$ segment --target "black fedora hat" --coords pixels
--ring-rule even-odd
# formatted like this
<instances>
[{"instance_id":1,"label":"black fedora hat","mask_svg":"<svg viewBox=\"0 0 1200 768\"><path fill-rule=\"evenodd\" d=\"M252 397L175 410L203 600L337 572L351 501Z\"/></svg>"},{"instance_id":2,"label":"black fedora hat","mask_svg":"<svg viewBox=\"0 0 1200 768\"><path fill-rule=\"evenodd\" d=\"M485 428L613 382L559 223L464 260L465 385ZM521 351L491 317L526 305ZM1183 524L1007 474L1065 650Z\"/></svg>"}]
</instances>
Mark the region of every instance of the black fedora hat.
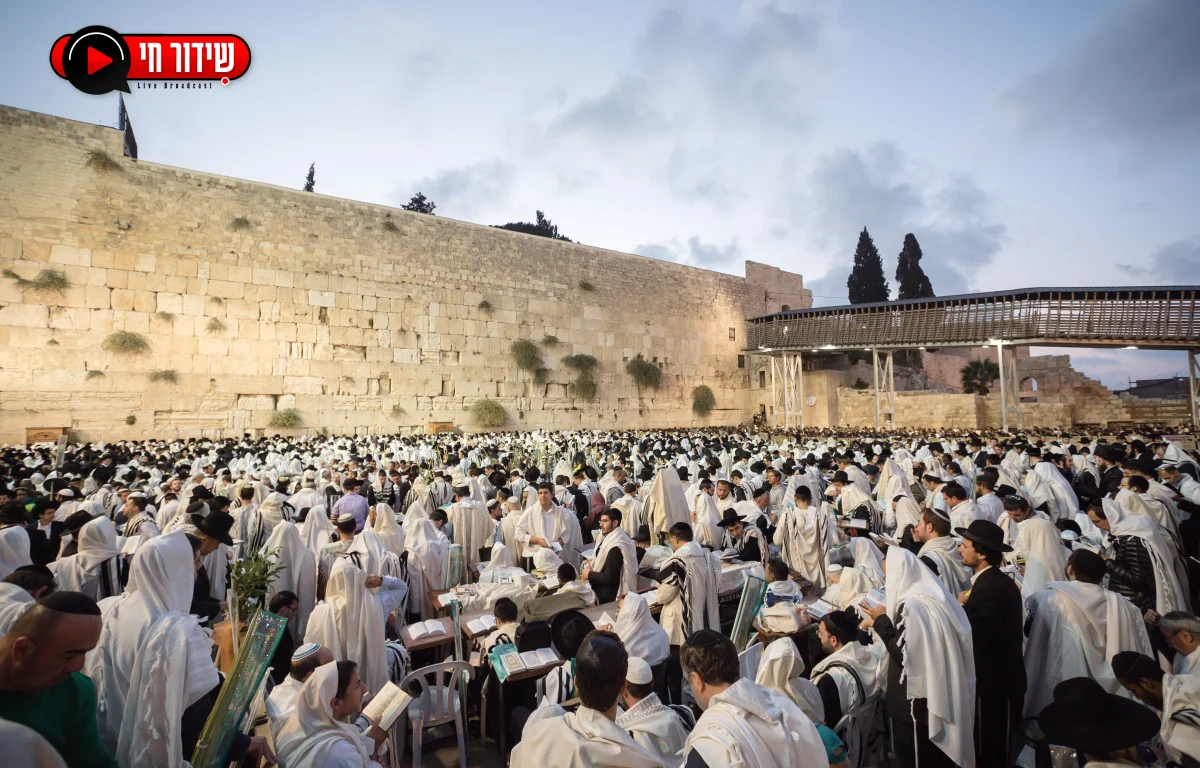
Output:
<instances>
[{"instance_id":1,"label":"black fedora hat","mask_svg":"<svg viewBox=\"0 0 1200 768\"><path fill-rule=\"evenodd\" d=\"M959 527L955 529L955 533L961 537L970 541L982 548L998 552L1011 552L1013 548L1004 542L1004 532L998 525L987 520L976 519L966 528Z\"/></svg>"},{"instance_id":2,"label":"black fedora hat","mask_svg":"<svg viewBox=\"0 0 1200 768\"><path fill-rule=\"evenodd\" d=\"M850 481L846 472L841 470L834 472L831 482L834 483L848 484Z\"/></svg>"},{"instance_id":3,"label":"black fedora hat","mask_svg":"<svg viewBox=\"0 0 1200 768\"><path fill-rule=\"evenodd\" d=\"M192 522L198 531L228 546L233 546L234 542L229 533L234 523L234 518L225 512L213 511L206 516L192 515Z\"/></svg>"},{"instance_id":4,"label":"black fedora hat","mask_svg":"<svg viewBox=\"0 0 1200 768\"><path fill-rule=\"evenodd\" d=\"M595 629L594 622L581 612L577 610L566 610L554 617L551 626L551 635L554 648L564 660L574 659L586 636Z\"/></svg>"},{"instance_id":5,"label":"black fedora hat","mask_svg":"<svg viewBox=\"0 0 1200 768\"><path fill-rule=\"evenodd\" d=\"M1047 705L1039 715L1038 724L1048 743L1076 749L1088 753L1105 753L1139 745L1151 739L1159 732L1161 721L1156 713L1139 702L1109 693L1097 682L1091 678L1079 677L1062 681L1055 687L1053 702Z\"/></svg>"},{"instance_id":6,"label":"black fedora hat","mask_svg":"<svg viewBox=\"0 0 1200 768\"><path fill-rule=\"evenodd\" d=\"M722 519L718 524L719 527L725 528L744 523L744 521L733 508L729 508L723 511Z\"/></svg>"}]
</instances>

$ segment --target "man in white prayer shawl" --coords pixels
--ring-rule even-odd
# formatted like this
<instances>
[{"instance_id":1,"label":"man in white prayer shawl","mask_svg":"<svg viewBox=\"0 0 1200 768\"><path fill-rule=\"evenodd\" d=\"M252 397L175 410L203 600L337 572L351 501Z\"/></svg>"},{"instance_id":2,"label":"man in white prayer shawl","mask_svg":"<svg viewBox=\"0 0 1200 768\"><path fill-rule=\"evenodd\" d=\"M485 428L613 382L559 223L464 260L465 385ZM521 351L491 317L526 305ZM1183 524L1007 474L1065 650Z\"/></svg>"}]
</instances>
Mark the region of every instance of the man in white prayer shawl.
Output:
<instances>
[{"instance_id":1,"label":"man in white prayer shawl","mask_svg":"<svg viewBox=\"0 0 1200 768\"><path fill-rule=\"evenodd\" d=\"M317 643L330 649L337 660L351 660L359 664L363 681L372 692L379 692L388 681L388 671L385 646L384 609L370 588L380 586L380 576L370 577L347 559L339 559L334 566L326 592L325 600L314 608L307 626L303 641Z\"/></svg>"},{"instance_id":2,"label":"man in white prayer shawl","mask_svg":"<svg viewBox=\"0 0 1200 768\"><path fill-rule=\"evenodd\" d=\"M536 503L521 514L516 523L516 538L521 544L524 557L533 557L540 548L555 549L554 545L558 545L557 552L563 561L578 567L580 558L579 547L582 541L578 520L574 514L553 503L553 486L543 482L537 487Z\"/></svg>"},{"instance_id":3,"label":"man in white prayer shawl","mask_svg":"<svg viewBox=\"0 0 1200 768\"><path fill-rule=\"evenodd\" d=\"M829 553L837 543L836 526L830 521L829 516L820 506L814 506L811 491L806 484L796 488L793 505L782 508L779 514L772 542L780 548L780 555L790 570L799 574L822 591L828 583L826 571Z\"/></svg>"},{"instance_id":4,"label":"man in white prayer shawl","mask_svg":"<svg viewBox=\"0 0 1200 768\"><path fill-rule=\"evenodd\" d=\"M612 508L620 510L621 514L622 527L631 538L637 535L638 530L644 519L643 511L644 505L637 495L637 484L628 483L622 496L611 505Z\"/></svg>"},{"instance_id":5,"label":"man in white prayer shawl","mask_svg":"<svg viewBox=\"0 0 1200 768\"><path fill-rule=\"evenodd\" d=\"M1030 470L1042 480L1042 485L1049 490L1052 498L1051 507L1051 520L1056 521L1060 519L1074 519L1074 515L1079 512L1078 498L1073 488L1064 476L1049 460L1039 460Z\"/></svg>"},{"instance_id":6,"label":"man in white prayer shawl","mask_svg":"<svg viewBox=\"0 0 1200 768\"><path fill-rule=\"evenodd\" d=\"M337 661L318 667L303 685L293 714L282 728L276 743L280 765L286 768L379 768L379 764L371 760L370 756L388 735L374 724L366 733L360 733L356 727L343 721L360 714L364 689L357 667L344 661Z\"/></svg>"},{"instance_id":7,"label":"man in white prayer shawl","mask_svg":"<svg viewBox=\"0 0 1200 768\"><path fill-rule=\"evenodd\" d=\"M886 607L863 604L859 610L869 617L863 625L872 626L885 645L889 657L887 689L890 693L887 703L896 753L901 765L973 767L974 763L975 667L970 623L959 601L947 591L941 581L910 552L900 547L889 547L886 563Z\"/></svg>"},{"instance_id":8,"label":"man in white prayer shawl","mask_svg":"<svg viewBox=\"0 0 1200 768\"><path fill-rule=\"evenodd\" d=\"M681 652L681 659L691 691L703 713L685 743L684 764L692 768L716 768L726 766L750 768L788 768L792 766L819 766L828 764L825 748L813 721L788 697L742 677L736 648L729 638L714 630L701 630L691 636Z\"/></svg>"},{"instance_id":9,"label":"man in white prayer shawl","mask_svg":"<svg viewBox=\"0 0 1200 768\"><path fill-rule=\"evenodd\" d=\"M618 638L610 632L594 631L584 639L575 657L574 682L581 704L575 712L568 713L555 703L538 708L526 721L520 742L512 751L511 764L517 766L572 768L663 768L663 762L637 743L616 721L618 705L628 671L628 655Z\"/></svg>"},{"instance_id":10,"label":"man in white prayer shawl","mask_svg":"<svg viewBox=\"0 0 1200 768\"><path fill-rule=\"evenodd\" d=\"M316 564L310 552L305 546L294 523L285 521L277 524L262 549L264 553L271 553L271 563L281 567L267 593L267 602L281 591L293 592L298 597L298 606L294 621L289 621L287 627L294 641L298 643L304 636L308 621L316 602L317 588Z\"/></svg>"},{"instance_id":11,"label":"man in white prayer shawl","mask_svg":"<svg viewBox=\"0 0 1200 768\"><path fill-rule=\"evenodd\" d=\"M1157 713L1162 720L1158 734L1168 765L1194 766L1200 758L1200 678L1193 675L1181 675L1165 674L1154 658L1141 653L1126 651L1113 656L1112 666L1123 688ZM1089 761L1088 765L1094 765L1097 761Z\"/></svg>"},{"instance_id":12,"label":"man in white prayer shawl","mask_svg":"<svg viewBox=\"0 0 1200 768\"><path fill-rule=\"evenodd\" d=\"M682 768L682 752L688 734L695 722L689 710L665 705L653 691L653 677L650 665L635 656L629 656L625 681L620 700L623 710L616 718L617 725L628 732L631 738L648 752L661 761L666 768Z\"/></svg>"},{"instance_id":13,"label":"man in white prayer shawl","mask_svg":"<svg viewBox=\"0 0 1200 768\"><path fill-rule=\"evenodd\" d=\"M1105 561L1097 554L1083 549L1074 551L1067 562L1066 571L1069 580L1053 582L1027 599L1025 663L1027 674L1027 689L1024 702L1024 717L1035 717L1052 701L1055 686L1066 679L1086 677L1096 680L1109 693L1120 693L1120 685L1111 667L1113 656L1122 651L1134 651L1153 656L1153 652L1141 612L1127 599L1101 586L1105 573Z\"/></svg>"},{"instance_id":14,"label":"man in white prayer shawl","mask_svg":"<svg viewBox=\"0 0 1200 768\"><path fill-rule=\"evenodd\" d=\"M1160 616L1175 610L1190 610L1186 592L1182 585L1188 583L1173 548L1162 534L1161 529L1153 520L1144 516L1132 514L1114 500L1104 498L1098 510L1095 503L1088 506L1088 516L1092 523L1109 534L1107 546L1112 552L1108 560L1109 588L1128 597L1141 611L1155 610Z\"/></svg>"},{"instance_id":15,"label":"man in white prayer shawl","mask_svg":"<svg viewBox=\"0 0 1200 768\"><path fill-rule=\"evenodd\" d=\"M120 580L120 545L113 522L105 517L98 517L80 528L77 554L50 562L48 566L54 575L58 591L80 591L97 601L105 598L118 596L123 592Z\"/></svg>"},{"instance_id":16,"label":"man in white prayer shawl","mask_svg":"<svg viewBox=\"0 0 1200 768\"><path fill-rule=\"evenodd\" d=\"M661 605L660 622L668 637L670 652L667 670L667 690L672 704L681 704L682 672L679 662L680 648L690 633L703 629L719 629L719 603L718 599L720 568L712 553L695 541L692 529L686 523L674 525L668 533L668 540L673 552L658 563L660 585L657 592L657 601Z\"/></svg>"},{"instance_id":17,"label":"man in white prayer shawl","mask_svg":"<svg viewBox=\"0 0 1200 768\"><path fill-rule=\"evenodd\" d=\"M637 593L629 593L622 598L617 614L615 624L611 627L597 627L615 632L621 640L628 654L644 661L652 667L657 667L667 661L669 653L668 633L652 618L646 598Z\"/></svg>"},{"instance_id":18,"label":"man in white prayer shawl","mask_svg":"<svg viewBox=\"0 0 1200 768\"><path fill-rule=\"evenodd\" d=\"M299 696L304 684L317 668L334 661L332 651L315 643L306 643L296 648L290 659L288 674L283 681L272 688L265 702L265 707L271 733L274 740L278 742L279 732L294 713Z\"/></svg>"},{"instance_id":19,"label":"man in white prayer shawl","mask_svg":"<svg viewBox=\"0 0 1200 768\"><path fill-rule=\"evenodd\" d=\"M885 576L883 569L883 555L877 546L867 537L853 537L848 544L848 548L854 559L854 567L867 576L875 588L882 589L884 584Z\"/></svg>"},{"instance_id":20,"label":"man in white prayer shawl","mask_svg":"<svg viewBox=\"0 0 1200 768\"><path fill-rule=\"evenodd\" d=\"M322 503L309 509L308 513L298 527L302 538L306 546L314 554L314 563L319 558L320 552L325 545L330 543L335 533L335 529L329 519L326 507Z\"/></svg>"},{"instance_id":21,"label":"man in white prayer shawl","mask_svg":"<svg viewBox=\"0 0 1200 768\"><path fill-rule=\"evenodd\" d=\"M470 486L464 484L454 488L455 500L447 511L448 520L453 527L454 543L463 546L464 562L469 571L473 571L475 567L480 561L480 551L491 532L492 522L484 504L472 498Z\"/></svg>"},{"instance_id":22,"label":"man in white prayer shawl","mask_svg":"<svg viewBox=\"0 0 1200 768\"><path fill-rule=\"evenodd\" d=\"M925 563L942 582L950 593L955 595L970 588L970 573L963 564L958 549L958 541L950 535L953 529L950 521L937 510L927 509L922 510L920 524L913 528L912 539L921 546L916 555Z\"/></svg>"},{"instance_id":23,"label":"man in white prayer shawl","mask_svg":"<svg viewBox=\"0 0 1200 768\"><path fill-rule=\"evenodd\" d=\"M759 685L783 695L794 704L815 724L823 723L824 716L822 699L815 685L803 676L805 665L794 642L771 642L762 654L754 681Z\"/></svg>"},{"instance_id":24,"label":"man in white prayer shawl","mask_svg":"<svg viewBox=\"0 0 1200 768\"><path fill-rule=\"evenodd\" d=\"M379 538L385 549L398 557L402 556L405 550L404 543L404 532L396 521L394 509L388 504L382 502L376 504L369 515L369 524L371 529Z\"/></svg>"},{"instance_id":25,"label":"man in white prayer shawl","mask_svg":"<svg viewBox=\"0 0 1200 768\"><path fill-rule=\"evenodd\" d=\"M637 576L639 565L636 547L633 541L621 526L621 514L618 509L612 508L601 513L599 519L600 535L595 548L595 559L582 570L581 578L591 584L600 603L611 602L637 590Z\"/></svg>"},{"instance_id":26,"label":"man in white prayer shawl","mask_svg":"<svg viewBox=\"0 0 1200 768\"><path fill-rule=\"evenodd\" d=\"M721 549L724 533L719 525L721 518L713 495L715 485L709 480L705 480L700 485L700 489L695 498L691 518L695 541L700 545L714 549Z\"/></svg>"},{"instance_id":27,"label":"man in white prayer shawl","mask_svg":"<svg viewBox=\"0 0 1200 768\"><path fill-rule=\"evenodd\" d=\"M846 746L847 757L854 766L881 764L887 748L881 714L868 704L879 698L886 660L885 651L879 641L866 646L858 642L858 618L838 609L822 617L818 626L818 637L823 651L828 655L815 664L810 678L820 695L824 711L823 722L840 733Z\"/></svg>"},{"instance_id":28,"label":"man in white prayer shawl","mask_svg":"<svg viewBox=\"0 0 1200 768\"><path fill-rule=\"evenodd\" d=\"M429 591L435 591L443 588L449 544L438 533L432 521L428 519L415 519L408 530L406 538L406 549L408 553L408 579L409 593L412 597L410 612L419 614L422 619L432 618L435 614L435 609L429 597ZM406 518L406 527L409 522Z\"/></svg>"},{"instance_id":29,"label":"man in white prayer shawl","mask_svg":"<svg viewBox=\"0 0 1200 768\"><path fill-rule=\"evenodd\" d=\"M671 466L658 471L645 504L644 516L648 522L653 543L659 541L657 534L667 532L676 522L690 522L691 517L685 494L677 472Z\"/></svg>"},{"instance_id":30,"label":"man in white prayer shawl","mask_svg":"<svg viewBox=\"0 0 1200 768\"><path fill-rule=\"evenodd\" d=\"M1014 551L1007 557L1015 561L1017 557L1023 558L1025 563L1021 581L1022 598L1027 599L1050 583L1063 581L1066 577L1066 567L1069 551L1063 545L1060 533L1052 523L1040 517L1034 516L1017 525L1018 535L1013 545Z\"/></svg>"},{"instance_id":31,"label":"man in white prayer shawl","mask_svg":"<svg viewBox=\"0 0 1200 768\"><path fill-rule=\"evenodd\" d=\"M942 487L942 494L949 512L952 528L967 528L974 519L980 519L980 515L974 502L969 500L966 488L956 483L948 483Z\"/></svg>"}]
</instances>

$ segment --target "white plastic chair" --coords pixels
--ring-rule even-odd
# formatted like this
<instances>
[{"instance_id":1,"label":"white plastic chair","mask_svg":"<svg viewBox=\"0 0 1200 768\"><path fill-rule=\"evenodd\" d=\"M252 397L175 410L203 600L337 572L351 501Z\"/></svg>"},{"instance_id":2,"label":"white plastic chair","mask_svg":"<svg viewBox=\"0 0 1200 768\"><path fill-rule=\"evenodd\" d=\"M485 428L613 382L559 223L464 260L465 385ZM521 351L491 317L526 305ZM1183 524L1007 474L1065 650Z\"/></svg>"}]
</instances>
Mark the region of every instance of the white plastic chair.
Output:
<instances>
[{"instance_id":1,"label":"white plastic chair","mask_svg":"<svg viewBox=\"0 0 1200 768\"><path fill-rule=\"evenodd\" d=\"M741 676L752 681L756 679L757 674L764 648L762 642L755 642L739 654L739 663Z\"/></svg>"},{"instance_id":2,"label":"white plastic chair","mask_svg":"<svg viewBox=\"0 0 1200 768\"><path fill-rule=\"evenodd\" d=\"M474 670L469 662L452 661L429 666L411 672L400 684L401 689L408 691L411 683L419 683L420 693L409 706L407 712L412 728L412 757L414 766L422 766L421 757L424 729L453 721L458 739L460 768L466 768L467 749L465 712L459 695L458 684L471 678ZM433 683L429 683L428 677L434 677Z\"/></svg>"}]
</instances>

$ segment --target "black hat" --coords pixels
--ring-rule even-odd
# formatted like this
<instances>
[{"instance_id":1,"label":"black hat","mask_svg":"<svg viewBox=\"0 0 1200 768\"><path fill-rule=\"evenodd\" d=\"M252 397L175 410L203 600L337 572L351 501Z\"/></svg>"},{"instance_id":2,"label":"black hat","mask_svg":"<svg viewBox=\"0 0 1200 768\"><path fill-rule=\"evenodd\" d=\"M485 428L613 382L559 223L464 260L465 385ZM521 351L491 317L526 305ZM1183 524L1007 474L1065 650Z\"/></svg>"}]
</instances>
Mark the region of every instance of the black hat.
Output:
<instances>
[{"instance_id":1,"label":"black hat","mask_svg":"<svg viewBox=\"0 0 1200 768\"><path fill-rule=\"evenodd\" d=\"M1122 461L1124 457L1123 453L1111 446L1100 444L1095 447L1093 454L1097 457L1114 463L1118 463Z\"/></svg>"},{"instance_id":2,"label":"black hat","mask_svg":"<svg viewBox=\"0 0 1200 768\"><path fill-rule=\"evenodd\" d=\"M582 643L586 636L595 629L594 623L578 610L568 610L560 613L554 617L551 626L552 644L562 658L567 660L575 658Z\"/></svg>"},{"instance_id":3,"label":"black hat","mask_svg":"<svg viewBox=\"0 0 1200 768\"><path fill-rule=\"evenodd\" d=\"M228 546L233 546L234 542L229 532L234 524L234 518L225 512L213 511L203 518L198 515L192 515L192 524L202 533Z\"/></svg>"},{"instance_id":4,"label":"black hat","mask_svg":"<svg viewBox=\"0 0 1200 768\"><path fill-rule=\"evenodd\" d=\"M753 498L757 499L758 498L764 495L768 495L770 493L770 489L764 485L756 489L753 493Z\"/></svg>"},{"instance_id":5,"label":"black hat","mask_svg":"<svg viewBox=\"0 0 1200 768\"><path fill-rule=\"evenodd\" d=\"M73 534L78 532L82 527L94 519L91 514L83 510L79 510L68 516L64 521L66 529Z\"/></svg>"},{"instance_id":6,"label":"black hat","mask_svg":"<svg viewBox=\"0 0 1200 768\"><path fill-rule=\"evenodd\" d=\"M987 520L976 519L966 528L956 528L955 533L961 537L970 541L985 549L998 552L1010 552L1013 548L1004 542L1004 532L998 525Z\"/></svg>"},{"instance_id":7,"label":"black hat","mask_svg":"<svg viewBox=\"0 0 1200 768\"><path fill-rule=\"evenodd\" d=\"M718 524L719 527L726 528L735 525L744 523L744 521L731 507L723 511L722 519Z\"/></svg>"},{"instance_id":8,"label":"black hat","mask_svg":"<svg viewBox=\"0 0 1200 768\"><path fill-rule=\"evenodd\" d=\"M648 524L643 524L638 527L634 540L638 542L644 541L648 542L651 541L651 536L650 529Z\"/></svg>"},{"instance_id":9,"label":"black hat","mask_svg":"<svg viewBox=\"0 0 1200 768\"><path fill-rule=\"evenodd\" d=\"M1049 743L1069 747L1088 753L1105 753L1139 745L1155 736L1161 727L1158 715L1141 703L1115 694L1110 694L1097 682L1091 678L1079 677L1062 681L1054 688L1054 700L1043 709L1037 723Z\"/></svg>"},{"instance_id":10,"label":"black hat","mask_svg":"<svg viewBox=\"0 0 1200 768\"><path fill-rule=\"evenodd\" d=\"M846 472L839 470L834 473L833 477L831 482L836 483L848 484L850 481Z\"/></svg>"}]
</instances>

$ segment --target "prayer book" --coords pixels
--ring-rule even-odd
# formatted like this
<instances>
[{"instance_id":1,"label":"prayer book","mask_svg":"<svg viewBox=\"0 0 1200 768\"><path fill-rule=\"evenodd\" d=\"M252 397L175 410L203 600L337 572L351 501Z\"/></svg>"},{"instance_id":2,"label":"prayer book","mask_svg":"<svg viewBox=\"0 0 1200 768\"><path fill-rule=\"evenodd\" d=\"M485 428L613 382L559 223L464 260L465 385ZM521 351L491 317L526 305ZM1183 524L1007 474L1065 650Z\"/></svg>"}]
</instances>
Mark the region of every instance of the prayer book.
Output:
<instances>
[{"instance_id":1,"label":"prayer book","mask_svg":"<svg viewBox=\"0 0 1200 768\"><path fill-rule=\"evenodd\" d=\"M523 664L525 669L532 669L557 663L559 662L558 656L552 649L548 648L541 649L520 653L520 659Z\"/></svg>"},{"instance_id":2,"label":"prayer book","mask_svg":"<svg viewBox=\"0 0 1200 768\"><path fill-rule=\"evenodd\" d=\"M510 652L500 655L500 663L503 669L505 677L524 670L526 668L521 659L521 654L515 650Z\"/></svg>"},{"instance_id":3,"label":"prayer book","mask_svg":"<svg viewBox=\"0 0 1200 768\"><path fill-rule=\"evenodd\" d=\"M550 548L556 553L560 553L562 550L562 545L557 542L551 542Z\"/></svg>"},{"instance_id":4,"label":"prayer book","mask_svg":"<svg viewBox=\"0 0 1200 768\"><path fill-rule=\"evenodd\" d=\"M467 627L473 636L477 636L494 630L497 626L497 622L494 615L488 614L467 622Z\"/></svg>"},{"instance_id":5,"label":"prayer book","mask_svg":"<svg viewBox=\"0 0 1200 768\"><path fill-rule=\"evenodd\" d=\"M413 640L418 640L429 636L441 634L446 634L446 629L439 620L433 619L419 622L409 625L409 634Z\"/></svg>"},{"instance_id":6,"label":"prayer book","mask_svg":"<svg viewBox=\"0 0 1200 768\"><path fill-rule=\"evenodd\" d=\"M389 681L380 692L375 695L363 710L363 714L385 731L390 729L395 722L406 710L413 697L407 694L394 683Z\"/></svg>"},{"instance_id":7,"label":"prayer book","mask_svg":"<svg viewBox=\"0 0 1200 768\"><path fill-rule=\"evenodd\" d=\"M872 589L863 596L861 600L868 605L881 607L886 605L886 598L884 590Z\"/></svg>"},{"instance_id":8,"label":"prayer book","mask_svg":"<svg viewBox=\"0 0 1200 768\"><path fill-rule=\"evenodd\" d=\"M845 521L845 526L858 529L869 529L869 523L867 520L859 518L852 518Z\"/></svg>"},{"instance_id":9,"label":"prayer book","mask_svg":"<svg viewBox=\"0 0 1200 768\"><path fill-rule=\"evenodd\" d=\"M806 606L805 609L809 617L815 621L819 620L836 609L833 605L826 601L820 599Z\"/></svg>"},{"instance_id":10,"label":"prayer book","mask_svg":"<svg viewBox=\"0 0 1200 768\"><path fill-rule=\"evenodd\" d=\"M609 625L615 627L616 619L605 611L594 623L596 626Z\"/></svg>"},{"instance_id":11,"label":"prayer book","mask_svg":"<svg viewBox=\"0 0 1200 768\"><path fill-rule=\"evenodd\" d=\"M889 546L899 546L899 542L890 537L871 532L869 535L871 539Z\"/></svg>"},{"instance_id":12,"label":"prayer book","mask_svg":"<svg viewBox=\"0 0 1200 768\"><path fill-rule=\"evenodd\" d=\"M595 557L595 548L593 547L581 551L581 556L583 560L593 560Z\"/></svg>"},{"instance_id":13,"label":"prayer book","mask_svg":"<svg viewBox=\"0 0 1200 768\"><path fill-rule=\"evenodd\" d=\"M556 574L549 574L542 581L542 586L548 590L558 588L561 583Z\"/></svg>"}]
</instances>

